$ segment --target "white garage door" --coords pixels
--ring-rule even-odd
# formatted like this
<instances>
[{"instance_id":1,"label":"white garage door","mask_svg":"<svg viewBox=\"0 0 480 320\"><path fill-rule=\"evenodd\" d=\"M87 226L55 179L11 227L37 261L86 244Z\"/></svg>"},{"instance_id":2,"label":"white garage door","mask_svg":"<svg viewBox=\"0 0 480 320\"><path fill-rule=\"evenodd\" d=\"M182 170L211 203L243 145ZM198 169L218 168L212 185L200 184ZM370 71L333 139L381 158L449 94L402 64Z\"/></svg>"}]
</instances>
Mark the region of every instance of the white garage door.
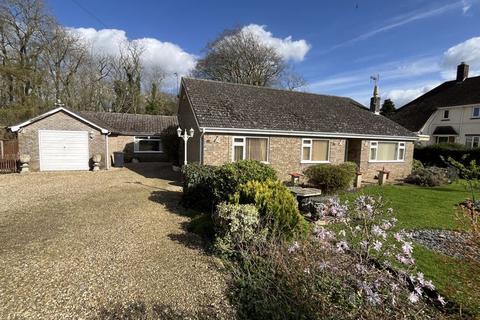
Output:
<instances>
[{"instance_id":1,"label":"white garage door","mask_svg":"<svg viewBox=\"0 0 480 320\"><path fill-rule=\"evenodd\" d=\"M39 147L40 169L42 171L83 170L89 170L88 131L70 131L48 130L39 130Z\"/></svg>"}]
</instances>

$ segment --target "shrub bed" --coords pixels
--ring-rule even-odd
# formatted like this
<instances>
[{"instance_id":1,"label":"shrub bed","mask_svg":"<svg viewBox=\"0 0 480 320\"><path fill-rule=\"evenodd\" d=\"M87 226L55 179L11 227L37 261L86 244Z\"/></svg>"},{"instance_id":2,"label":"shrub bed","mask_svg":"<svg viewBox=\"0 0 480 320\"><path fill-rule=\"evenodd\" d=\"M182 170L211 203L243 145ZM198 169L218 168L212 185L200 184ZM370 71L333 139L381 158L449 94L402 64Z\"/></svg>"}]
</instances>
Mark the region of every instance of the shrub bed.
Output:
<instances>
[{"instance_id":1,"label":"shrub bed","mask_svg":"<svg viewBox=\"0 0 480 320\"><path fill-rule=\"evenodd\" d=\"M320 188L324 193L333 193L339 191L348 189L351 185L357 170L357 165L352 162L346 162L338 165L326 164L320 164L311 166L304 170L304 173L308 179L308 182L316 187Z\"/></svg>"},{"instance_id":2,"label":"shrub bed","mask_svg":"<svg viewBox=\"0 0 480 320\"><path fill-rule=\"evenodd\" d=\"M271 236L283 239L290 239L300 238L308 233L308 224L298 210L298 202L292 193L279 181L268 180L263 182L255 181L250 181L245 184L240 186L239 192L236 193L234 201L241 204L254 204L259 211L263 226L267 227Z\"/></svg>"},{"instance_id":3,"label":"shrub bed","mask_svg":"<svg viewBox=\"0 0 480 320\"><path fill-rule=\"evenodd\" d=\"M260 162L251 160L244 160L233 163L229 163L218 167L195 164L188 164L182 168L183 178L183 193L181 202L183 206L209 212L213 212L217 203L224 201L228 201L230 196L234 194L238 191L240 185L247 183L249 181L264 181L268 179L276 179L276 172L269 166Z\"/></svg>"},{"instance_id":4,"label":"shrub bed","mask_svg":"<svg viewBox=\"0 0 480 320\"><path fill-rule=\"evenodd\" d=\"M418 167L411 171L413 172L404 179L406 183L429 187L438 186L451 182L449 176L449 170L445 168L433 167Z\"/></svg>"}]
</instances>

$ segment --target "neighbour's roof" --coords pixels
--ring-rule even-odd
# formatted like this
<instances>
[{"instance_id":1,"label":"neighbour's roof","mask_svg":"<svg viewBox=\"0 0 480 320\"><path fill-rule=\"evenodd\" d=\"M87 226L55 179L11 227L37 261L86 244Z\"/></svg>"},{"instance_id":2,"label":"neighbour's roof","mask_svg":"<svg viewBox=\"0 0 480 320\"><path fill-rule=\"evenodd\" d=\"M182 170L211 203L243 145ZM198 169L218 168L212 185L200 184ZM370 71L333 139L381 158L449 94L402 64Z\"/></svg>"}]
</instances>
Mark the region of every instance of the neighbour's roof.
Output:
<instances>
[{"instance_id":1,"label":"neighbour's roof","mask_svg":"<svg viewBox=\"0 0 480 320\"><path fill-rule=\"evenodd\" d=\"M467 105L480 103L480 76L468 78L461 82L454 80L445 82L428 92L400 108L397 111L391 118L392 119L411 131L419 131L434 112L439 108L443 107Z\"/></svg>"},{"instance_id":2,"label":"neighbour's roof","mask_svg":"<svg viewBox=\"0 0 480 320\"><path fill-rule=\"evenodd\" d=\"M451 126L440 126L436 127L433 133L433 135L458 135L458 134L455 129Z\"/></svg>"},{"instance_id":3,"label":"neighbour's roof","mask_svg":"<svg viewBox=\"0 0 480 320\"><path fill-rule=\"evenodd\" d=\"M327 133L414 137L413 133L383 116L372 113L362 105L351 98L307 93L255 86L189 78L183 78L182 82L191 103L200 127L263 130L297 131Z\"/></svg>"},{"instance_id":4,"label":"neighbour's roof","mask_svg":"<svg viewBox=\"0 0 480 320\"><path fill-rule=\"evenodd\" d=\"M102 112L79 111L78 114L87 119L101 126L106 128L113 133L131 135L152 135L159 134L170 126L178 126L177 116L153 115L120 113Z\"/></svg>"}]
</instances>

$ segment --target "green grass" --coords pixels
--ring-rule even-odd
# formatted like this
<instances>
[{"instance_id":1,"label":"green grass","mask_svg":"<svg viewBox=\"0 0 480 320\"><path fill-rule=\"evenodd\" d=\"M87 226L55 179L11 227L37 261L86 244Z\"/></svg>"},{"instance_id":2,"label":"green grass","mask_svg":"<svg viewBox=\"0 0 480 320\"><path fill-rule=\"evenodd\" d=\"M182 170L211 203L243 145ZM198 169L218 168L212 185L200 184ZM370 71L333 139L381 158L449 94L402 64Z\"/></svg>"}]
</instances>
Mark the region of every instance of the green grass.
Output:
<instances>
[{"instance_id":1,"label":"green grass","mask_svg":"<svg viewBox=\"0 0 480 320\"><path fill-rule=\"evenodd\" d=\"M367 186L359 191L361 194L376 195L381 195L394 210L399 221L398 226L403 229L463 229L467 226L456 218L455 209L459 203L470 196L463 185L459 183L454 184L438 187L422 187L411 185L406 185ZM351 193L344 196L350 199L354 197Z\"/></svg>"},{"instance_id":2,"label":"green grass","mask_svg":"<svg viewBox=\"0 0 480 320\"><path fill-rule=\"evenodd\" d=\"M460 182L454 184L431 188L407 185L368 186L360 190L359 194L376 195L381 195L394 210L398 221L398 228L410 230L417 229L441 229L466 230L469 226L456 213L456 205L471 196ZM414 251L414 256L417 262L418 269L434 282L441 294L445 296L450 300L457 303L460 307L480 318L480 263L466 261L446 256L428 249L418 244ZM341 198L351 199L358 195L358 192L353 194L346 194Z\"/></svg>"}]
</instances>

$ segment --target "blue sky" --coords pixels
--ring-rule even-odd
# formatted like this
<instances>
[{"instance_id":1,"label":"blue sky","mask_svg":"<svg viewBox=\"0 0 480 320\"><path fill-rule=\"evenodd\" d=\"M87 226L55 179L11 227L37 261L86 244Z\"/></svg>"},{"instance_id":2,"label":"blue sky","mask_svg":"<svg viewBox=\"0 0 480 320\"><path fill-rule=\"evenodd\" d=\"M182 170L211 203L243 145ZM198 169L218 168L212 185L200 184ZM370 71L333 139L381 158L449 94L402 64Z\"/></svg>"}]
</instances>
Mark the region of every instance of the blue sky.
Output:
<instances>
[{"instance_id":1,"label":"blue sky","mask_svg":"<svg viewBox=\"0 0 480 320\"><path fill-rule=\"evenodd\" d=\"M471 75L478 75L480 71L480 0L460 0L428 1L424 0L380 1L373 0L311 1L169 1L47 0L48 5L60 23L75 30L92 42L95 50L110 50L121 41L140 41L146 48L145 68L158 65L172 75L176 72L184 75L191 69L208 41L213 40L223 29L246 25L272 46L308 80L308 86L304 90L313 92L349 96L364 104L368 102L373 87L369 75L380 74L380 88L383 98L391 97L399 106L444 81L454 77L455 65L464 60L471 65Z\"/></svg>"}]
</instances>

